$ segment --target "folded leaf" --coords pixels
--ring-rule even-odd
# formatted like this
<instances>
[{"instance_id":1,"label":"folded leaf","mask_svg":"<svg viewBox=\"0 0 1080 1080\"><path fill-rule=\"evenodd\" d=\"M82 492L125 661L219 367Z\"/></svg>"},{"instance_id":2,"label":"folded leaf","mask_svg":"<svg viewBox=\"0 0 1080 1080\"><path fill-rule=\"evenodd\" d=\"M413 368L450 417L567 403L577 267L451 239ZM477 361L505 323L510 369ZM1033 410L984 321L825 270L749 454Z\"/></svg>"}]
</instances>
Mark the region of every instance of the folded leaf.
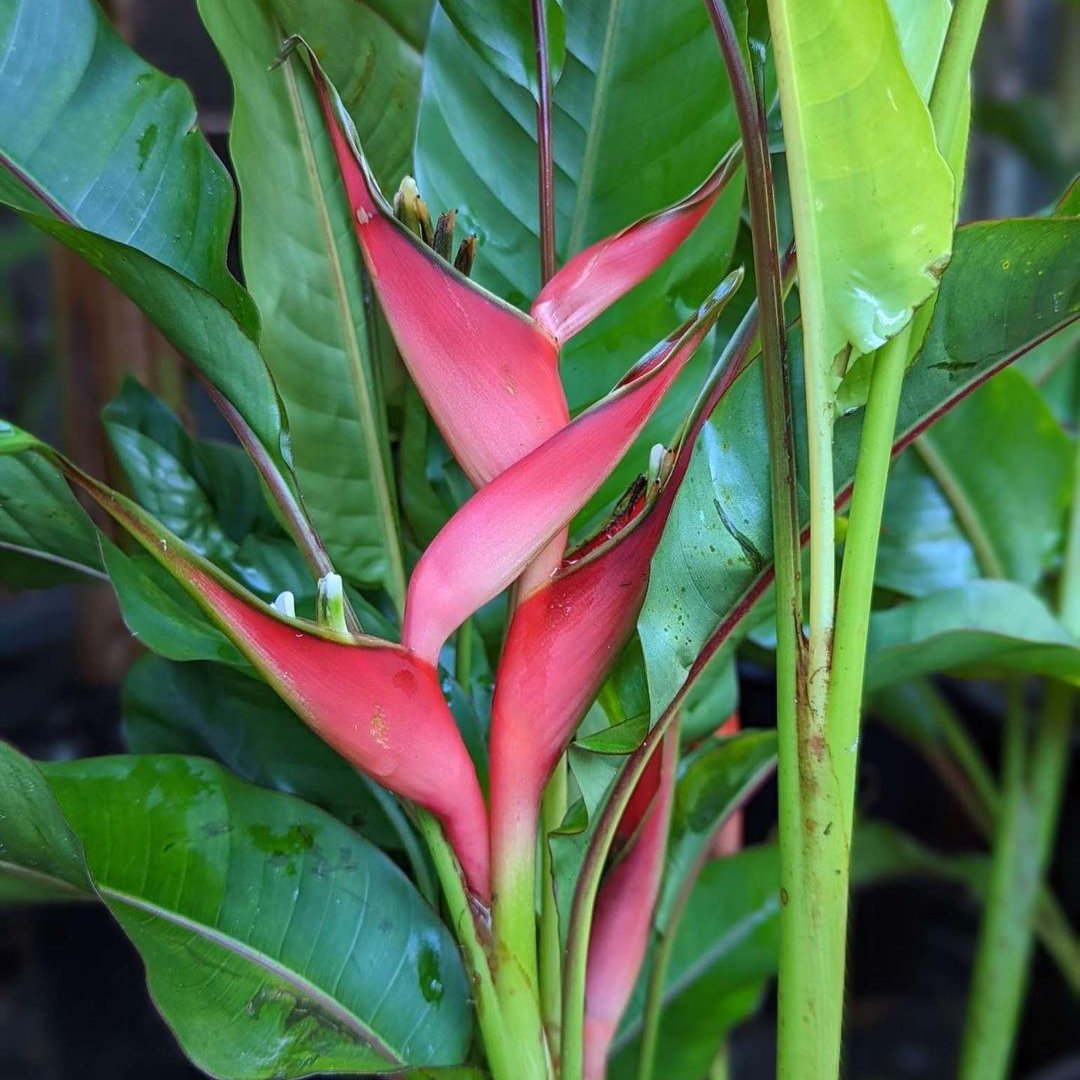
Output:
<instances>
[{"instance_id":1,"label":"folded leaf","mask_svg":"<svg viewBox=\"0 0 1080 1080\"><path fill-rule=\"evenodd\" d=\"M602 1080L606 1072L606 1058L619 1021L630 1000L648 944L653 909L659 890L671 810L678 745L677 726L672 727L651 760L625 811L618 830L624 835L637 834L632 846L603 881L597 899L587 962L584 1043L584 1075L587 1080Z\"/></svg>"},{"instance_id":2,"label":"folded leaf","mask_svg":"<svg viewBox=\"0 0 1080 1080\"><path fill-rule=\"evenodd\" d=\"M678 374L708 332L742 279L741 269L728 276L687 323L643 358L608 396L480 490L444 527L416 566L409 585L402 639L406 646L434 662L445 640L465 619L509 585L587 501L632 443Z\"/></svg>"},{"instance_id":3,"label":"folded leaf","mask_svg":"<svg viewBox=\"0 0 1080 1080\"><path fill-rule=\"evenodd\" d=\"M573 336L657 268L676 250L697 226L737 171L742 159L741 152L737 149L728 153L700 186L678 203L648 216L581 251L568 261L541 290L531 308L531 315L560 345Z\"/></svg>"},{"instance_id":4,"label":"folded leaf","mask_svg":"<svg viewBox=\"0 0 1080 1080\"><path fill-rule=\"evenodd\" d=\"M0 434L0 453L34 449L57 465L70 481L86 492L184 587L290 707L328 744L387 789L428 809L442 822L474 893L485 898L488 891L487 816L476 773L445 700L434 665L398 646L376 638L337 636L307 621L286 618L228 579L134 503L91 478L58 453L8 424Z\"/></svg>"}]
</instances>

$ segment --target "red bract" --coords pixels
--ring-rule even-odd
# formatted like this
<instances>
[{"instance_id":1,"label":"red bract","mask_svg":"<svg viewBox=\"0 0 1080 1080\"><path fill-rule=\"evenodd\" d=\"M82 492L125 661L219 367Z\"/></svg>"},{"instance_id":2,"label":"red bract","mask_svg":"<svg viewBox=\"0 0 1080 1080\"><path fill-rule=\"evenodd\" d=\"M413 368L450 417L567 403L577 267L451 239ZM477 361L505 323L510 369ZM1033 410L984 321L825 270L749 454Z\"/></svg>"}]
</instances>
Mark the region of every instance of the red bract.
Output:
<instances>
[{"instance_id":1,"label":"red bract","mask_svg":"<svg viewBox=\"0 0 1080 1080\"><path fill-rule=\"evenodd\" d=\"M383 787L427 809L440 820L456 852L471 890L485 901L490 893L487 813L473 765L441 691L435 667L401 647L372 637L335 638L314 624L284 618L208 564L138 506L84 474L60 455L48 454L58 466L164 566L208 614L281 697L323 740Z\"/></svg>"},{"instance_id":2,"label":"red bract","mask_svg":"<svg viewBox=\"0 0 1080 1080\"><path fill-rule=\"evenodd\" d=\"M630 845L603 880L596 903L587 959L584 1041L584 1080L604 1080L608 1049L635 986L648 944L653 911L660 886L671 811L678 743L677 725L672 726L651 758L620 821L619 833Z\"/></svg>"},{"instance_id":3,"label":"red bract","mask_svg":"<svg viewBox=\"0 0 1080 1080\"><path fill-rule=\"evenodd\" d=\"M741 151L737 149L730 152L703 183L681 202L644 218L623 230L588 247L570 259L539 293L531 308L532 317L560 344L565 343L634 286L643 280L680 246L705 216L738 168L742 158Z\"/></svg>"},{"instance_id":4,"label":"red bract","mask_svg":"<svg viewBox=\"0 0 1080 1080\"><path fill-rule=\"evenodd\" d=\"M441 531L418 562L408 586L402 642L433 662L450 634L481 606L508 586L591 497L633 442L686 362L690 359L742 279L741 269L728 276L692 319L640 361L610 394L474 495Z\"/></svg>"},{"instance_id":5,"label":"red bract","mask_svg":"<svg viewBox=\"0 0 1080 1080\"><path fill-rule=\"evenodd\" d=\"M737 168L737 152L731 153L699 188L679 204L650 216L580 253L552 278L538 298L531 319L463 276L397 220L370 173L349 115L315 60L308 56L354 218L356 234L376 292L408 369L446 442L474 484L482 486L543 442L568 421L567 403L558 372L558 347L657 267L680 245L709 209Z\"/></svg>"}]
</instances>

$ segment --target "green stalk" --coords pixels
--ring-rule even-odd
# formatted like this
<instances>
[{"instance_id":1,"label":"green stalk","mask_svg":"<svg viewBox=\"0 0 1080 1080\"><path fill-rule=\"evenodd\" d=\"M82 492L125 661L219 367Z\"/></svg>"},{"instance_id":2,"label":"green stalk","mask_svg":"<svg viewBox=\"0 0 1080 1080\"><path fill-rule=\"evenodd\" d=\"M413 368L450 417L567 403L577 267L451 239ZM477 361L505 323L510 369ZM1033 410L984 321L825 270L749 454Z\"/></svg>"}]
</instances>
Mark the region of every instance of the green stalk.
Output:
<instances>
[{"instance_id":1,"label":"green stalk","mask_svg":"<svg viewBox=\"0 0 1080 1080\"><path fill-rule=\"evenodd\" d=\"M1041 874L1034 807L1027 786L1027 749L1021 681L1015 679L1009 689L1009 705L1006 719L1003 768L1003 795L994 848L991 876L974 969L958 1075L959 1080L1004 1080L1008 1076L1018 1022L1023 1005L1032 941L1030 929L1035 910Z\"/></svg>"},{"instance_id":2,"label":"green stalk","mask_svg":"<svg viewBox=\"0 0 1080 1080\"><path fill-rule=\"evenodd\" d=\"M473 988L476 1012L492 1080L515 1080L526 1075L520 1069L510 1029L504 1020L502 1006L493 982L489 952L485 944L487 933L465 887L456 858L437 821L427 811L417 808L416 813L417 826L428 847L449 913L449 922L458 939Z\"/></svg>"},{"instance_id":3,"label":"green stalk","mask_svg":"<svg viewBox=\"0 0 1080 1080\"><path fill-rule=\"evenodd\" d=\"M542 805L540 845L541 850L540 985L541 1013L551 1055L558 1062L561 1051L562 967L562 950L551 854L547 836L561 825L567 806L568 768L565 754L560 760L546 788Z\"/></svg>"}]
</instances>

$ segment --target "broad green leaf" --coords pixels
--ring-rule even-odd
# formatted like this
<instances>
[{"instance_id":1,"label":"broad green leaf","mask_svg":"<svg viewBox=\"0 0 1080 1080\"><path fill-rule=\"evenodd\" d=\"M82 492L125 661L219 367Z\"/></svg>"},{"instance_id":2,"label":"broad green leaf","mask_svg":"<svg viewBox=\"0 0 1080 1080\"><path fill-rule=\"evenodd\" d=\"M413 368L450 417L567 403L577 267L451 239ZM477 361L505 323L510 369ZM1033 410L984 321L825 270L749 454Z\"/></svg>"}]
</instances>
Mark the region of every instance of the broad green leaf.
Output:
<instances>
[{"instance_id":1,"label":"broad green leaf","mask_svg":"<svg viewBox=\"0 0 1080 1080\"><path fill-rule=\"evenodd\" d=\"M395 1066L454 1064L464 1057L472 1034L467 981L450 934L387 858L334 818L294 798L250 786L203 759L174 756L129 756L85 760L45 766L46 775L82 845L99 892L144 958L151 995L186 1052L201 1069L228 1080L392 1071Z\"/></svg>"},{"instance_id":2,"label":"broad green leaf","mask_svg":"<svg viewBox=\"0 0 1080 1080\"><path fill-rule=\"evenodd\" d=\"M187 88L145 64L126 47L92 0L4 0L0 13L0 94L6 105L0 127L0 200L81 256L130 296L173 344L215 384L248 425L279 472L289 478L283 416L274 386L255 344L259 323L253 302L227 272L225 259L235 197L228 176L195 126L195 108Z\"/></svg>"},{"instance_id":3,"label":"broad green leaf","mask_svg":"<svg viewBox=\"0 0 1080 1080\"><path fill-rule=\"evenodd\" d=\"M951 170L938 152L930 116L904 60L895 24L886 0L866 0L852 7L833 0L769 0L769 10L780 91L793 210L801 266L800 285L806 334L821 350L821 363L830 364L850 347L858 354L870 353L898 332L934 289L950 252L953 221L953 184Z\"/></svg>"},{"instance_id":4,"label":"broad green leaf","mask_svg":"<svg viewBox=\"0 0 1080 1080\"><path fill-rule=\"evenodd\" d=\"M1073 488L1073 451L1070 441L1035 388L1019 371L1006 371L960 405L918 440L914 447L949 502L971 544L985 576L1006 578L1033 588L1061 555L1067 512Z\"/></svg>"},{"instance_id":5,"label":"broad green leaf","mask_svg":"<svg viewBox=\"0 0 1080 1080\"><path fill-rule=\"evenodd\" d=\"M133 496L141 505L200 554L223 569L264 600L272 601L281 591L292 591L300 606L313 606L315 585L296 548L267 508L257 474L246 456L237 447L192 439L174 414L160 401L130 378L103 412L104 426Z\"/></svg>"},{"instance_id":6,"label":"broad green leaf","mask_svg":"<svg viewBox=\"0 0 1080 1080\"><path fill-rule=\"evenodd\" d=\"M460 34L484 61L497 71L518 85L527 88L534 97L539 97L536 45L531 4L515 0L442 0L441 7ZM553 83L558 81L565 60L566 44L562 0L544 0L548 41L548 63Z\"/></svg>"},{"instance_id":7,"label":"broad green leaf","mask_svg":"<svg viewBox=\"0 0 1080 1080\"><path fill-rule=\"evenodd\" d=\"M556 168L556 241L560 260L690 193L737 140L738 130L722 62L706 13L699 0L670 0L660 21L648 0L565 0L567 60L554 96L554 149ZM536 180L535 105L530 94L483 63L462 40L445 15L437 11L428 41L416 146L416 168L422 194L434 213L446 207L458 208L460 228L478 233L480 244L473 277L513 304L526 305L540 288ZM732 184L695 232L662 267L566 346L560 370L573 413L604 395L638 357L685 319L724 275L733 248L741 201L741 185ZM650 445L669 440L692 401L708 360L702 355L682 376L621 466L589 506L593 511L619 494L642 468Z\"/></svg>"},{"instance_id":8,"label":"broad green leaf","mask_svg":"<svg viewBox=\"0 0 1080 1080\"><path fill-rule=\"evenodd\" d=\"M0 741L0 902L86 899L94 896L81 846L68 825L48 783L34 764L6 743Z\"/></svg>"},{"instance_id":9,"label":"broad green leaf","mask_svg":"<svg viewBox=\"0 0 1080 1080\"><path fill-rule=\"evenodd\" d=\"M12 566L21 572L9 580L20 588L33 584L47 585L85 575L101 575L101 562L95 529L78 504L67 485L51 465L32 454L0 458L0 549L6 552L39 560L47 572L42 576L31 579L23 572L24 564L21 559Z\"/></svg>"},{"instance_id":10,"label":"broad green leaf","mask_svg":"<svg viewBox=\"0 0 1080 1080\"><path fill-rule=\"evenodd\" d=\"M959 589L946 590L872 615L865 677L868 691L921 675L958 669L982 670L985 666L1049 675L1080 685L1080 643L1069 634L1039 598L1025 588L1007 581L974 581Z\"/></svg>"},{"instance_id":11,"label":"broad green leaf","mask_svg":"<svg viewBox=\"0 0 1080 1080\"><path fill-rule=\"evenodd\" d=\"M339 571L360 584L385 586L400 607L405 585L385 409L374 362L374 312L365 306L366 287L352 219L329 138L310 80L292 63L269 69L287 34L306 31L313 21L300 4L244 0L226 5L204 0L199 11L233 79L235 104L229 144L242 195L241 245L246 281L262 315L260 346L281 393L289 419L297 478L308 509ZM405 89L419 74L412 53L380 18L356 0L340 0L320 7L338 43L352 42L350 71L343 73L347 85L363 80L366 130L374 128L375 150L386 155L388 137L413 127ZM400 86L404 100L399 106L394 96Z\"/></svg>"},{"instance_id":12,"label":"broad green leaf","mask_svg":"<svg viewBox=\"0 0 1080 1080\"><path fill-rule=\"evenodd\" d=\"M253 783L295 795L331 813L380 847L401 847L398 827L389 820L381 802L387 793L375 794L372 784L305 726L266 684L214 663L173 663L148 655L135 665L124 683L123 712L126 742L134 753L178 753L212 757Z\"/></svg>"},{"instance_id":13,"label":"broad green leaf","mask_svg":"<svg viewBox=\"0 0 1080 1080\"><path fill-rule=\"evenodd\" d=\"M725 639L748 629L753 604L766 588L772 555L763 395L757 364L733 385L715 413L700 442L653 565L648 595L639 623L655 720L691 675L693 664L706 642L719 631ZM897 442L902 445L992 373L1032 346L1080 317L1080 282L1077 278L1075 252L1080 242L1080 222L1075 219L1025 219L968 225L957 232L953 260L945 274L922 353L905 381L897 425ZM859 413L839 419L835 432L837 492L844 493L852 477L862 419ZM798 343L793 341L792 360L799 360Z\"/></svg>"}]
</instances>

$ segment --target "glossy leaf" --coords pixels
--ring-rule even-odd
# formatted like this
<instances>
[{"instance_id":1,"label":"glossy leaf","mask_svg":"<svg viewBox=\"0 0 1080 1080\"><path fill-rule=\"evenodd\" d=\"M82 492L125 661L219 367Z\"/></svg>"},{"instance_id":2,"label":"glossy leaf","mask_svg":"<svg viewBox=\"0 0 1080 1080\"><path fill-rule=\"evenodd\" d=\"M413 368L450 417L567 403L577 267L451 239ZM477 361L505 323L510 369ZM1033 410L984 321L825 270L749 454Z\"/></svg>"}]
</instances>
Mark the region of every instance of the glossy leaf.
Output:
<instances>
[{"instance_id":1,"label":"glossy leaf","mask_svg":"<svg viewBox=\"0 0 1080 1080\"><path fill-rule=\"evenodd\" d=\"M632 444L666 392L713 325L723 307L742 280L738 270L726 278L692 319L638 362L609 395L487 484L451 519L423 555L410 580L402 640L412 650L434 662L450 633L485 603L511 584L583 506Z\"/></svg>"},{"instance_id":2,"label":"glossy leaf","mask_svg":"<svg viewBox=\"0 0 1080 1080\"><path fill-rule=\"evenodd\" d=\"M0 459L0 548L15 555L40 560L47 571L44 577L36 578L36 582L45 585L68 579L101 574L101 561L95 530L66 485L51 466L37 457L28 454ZM20 563L12 583L25 588L31 583L29 570L23 570Z\"/></svg>"},{"instance_id":3,"label":"glossy leaf","mask_svg":"<svg viewBox=\"0 0 1080 1080\"><path fill-rule=\"evenodd\" d=\"M953 221L953 183L950 169L938 152L930 116L906 65L887 0L868 0L849 10L833 0L770 0L769 9L779 84L796 235L801 261L813 269L817 301L804 309L807 334L820 335L822 355L829 362L850 345L858 354L871 352L900 330L934 289L950 252Z\"/></svg>"},{"instance_id":4,"label":"glossy leaf","mask_svg":"<svg viewBox=\"0 0 1080 1080\"><path fill-rule=\"evenodd\" d=\"M91 759L46 766L46 775L83 848L101 895L143 956L152 997L189 1056L205 1071L228 1080L305 1076L312 1072L371 1073L406 1064L452 1064L463 1058L472 1034L467 981L452 939L407 880L386 857L332 817L296 799L247 785L206 760L173 756L132 756Z\"/></svg>"},{"instance_id":5,"label":"glossy leaf","mask_svg":"<svg viewBox=\"0 0 1080 1080\"><path fill-rule=\"evenodd\" d=\"M232 76L235 102L230 134L230 152L242 194L241 243L245 279L261 313L260 348L275 379L289 417L294 465L304 501L339 571L356 582L385 587L400 605L405 590L384 402L375 368L373 310L365 310L362 262L353 237L348 206L314 92L306 76L288 63L271 72L270 66L287 34L313 21L290 3L271 5L247 0L234 4L201 3L201 15ZM339 41L366 42L366 49L353 49L349 83L364 69L365 115L380 115L386 132L410 123L408 106L386 113L399 87L418 75L396 35L362 3L340 2L319 9L337 20Z\"/></svg>"},{"instance_id":6,"label":"glossy leaf","mask_svg":"<svg viewBox=\"0 0 1080 1080\"><path fill-rule=\"evenodd\" d=\"M767 449L760 373L755 364L728 392L704 432L652 567L649 591L639 623L655 719L701 666L695 663L706 642L716 634L726 639L749 628L748 616L770 582L771 528L768 506ZM944 276L923 350L904 383L897 426L897 445L902 446L998 369L1032 346L1080 317L1080 290L1075 271L1075 250L1080 241L1080 220L1023 219L966 226L957 232L953 259ZM844 498L853 473L862 415L855 414L839 419L836 434L836 476L839 495ZM797 341L790 350L794 361L800 359Z\"/></svg>"},{"instance_id":7,"label":"glossy leaf","mask_svg":"<svg viewBox=\"0 0 1080 1080\"><path fill-rule=\"evenodd\" d=\"M534 26L531 5L513 0L445 0L440 6L463 37L477 54L496 71L528 90L534 97L538 96L538 74ZM565 60L565 30L562 0L544 0L548 43L548 62L552 82L557 82Z\"/></svg>"},{"instance_id":8,"label":"glossy leaf","mask_svg":"<svg viewBox=\"0 0 1080 1080\"><path fill-rule=\"evenodd\" d=\"M6 743L0 741L0 902L35 902L45 900L78 900L93 897L93 891L80 843L70 829L48 783L34 764Z\"/></svg>"},{"instance_id":9,"label":"glossy leaf","mask_svg":"<svg viewBox=\"0 0 1080 1080\"><path fill-rule=\"evenodd\" d=\"M1080 643L1067 632L1038 597L1019 585L1003 581L974 581L959 589L947 590L872 615L867 660L867 689L872 690L919 675L956 669L980 669L986 666L1051 675L1068 682L1080 683Z\"/></svg>"},{"instance_id":10,"label":"glossy leaf","mask_svg":"<svg viewBox=\"0 0 1080 1080\"><path fill-rule=\"evenodd\" d=\"M915 449L948 500L974 550L984 576L1004 577L1030 587L1035 586L1062 554L1067 512L1073 488L1073 451L1071 442L1033 385L1018 371L1004 372L945 417L915 443Z\"/></svg>"},{"instance_id":11,"label":"glossy leaf","mask_svg":"<svg viewBox=\"0 0 1080 1080\"><path fill-rule=\"evenodd\" d=\"M227 175L195 126L195 108L187 88L145 64L126 47L93 1L10 0L0 34L0 93L7 105L0 129L0 200L82 257L130 296L174 345L215 384L257 439L278 473L289 478L283 418L276 392L257 347L258 319L253 302L227 272L225 260L235 198Z\"/></svg>"},{"instance_id":12,"label":"glossy leaf","mask_svg":"<svg viewBox=\"0 0 1080 1080\"><path fill-rule=\"evenodd\" d=\"M254 467L237 446L193 440L175 415L160 401L130 378L101 414L107 435L132 493L142 506L201 555L223 569L267 601L288 589L302 602L313 598L315 585L298 552L268 508Z\"/></svg>"},{"instance_id":13,"label":"glossy leaf","mask_svg":"<svg viewBox=\"0 0 1080 1080\"><path fill-rule=\"evenodd\" d=\"M370 782L324 743L292 713L269 687L253 678L210 663L171 663L157 657L142 657L125 679L122 708L126 743L134 753L174 753L211 757L252 783L294 795L330 813L380 847L400 848L402 838L383 807Z\"/></svg>"},{"instance_id":14,"label":"glossy leaf","mask_svg":"<svg viewBox=\"0 0 1080 1080\"><path fill-rule=\"evenodd\" d=\"M227 272L225 258L234 200L227 173L196 128L194 103L186 86L154 69L131 52L92 0L8 0L0 35L0 88L7 106L0 130L0 153L7 170L0 180L0 197L24 211L58 218L145 253L217 299L247 330L257 325L251 301Z\"/></svg>"}]
</instances>

